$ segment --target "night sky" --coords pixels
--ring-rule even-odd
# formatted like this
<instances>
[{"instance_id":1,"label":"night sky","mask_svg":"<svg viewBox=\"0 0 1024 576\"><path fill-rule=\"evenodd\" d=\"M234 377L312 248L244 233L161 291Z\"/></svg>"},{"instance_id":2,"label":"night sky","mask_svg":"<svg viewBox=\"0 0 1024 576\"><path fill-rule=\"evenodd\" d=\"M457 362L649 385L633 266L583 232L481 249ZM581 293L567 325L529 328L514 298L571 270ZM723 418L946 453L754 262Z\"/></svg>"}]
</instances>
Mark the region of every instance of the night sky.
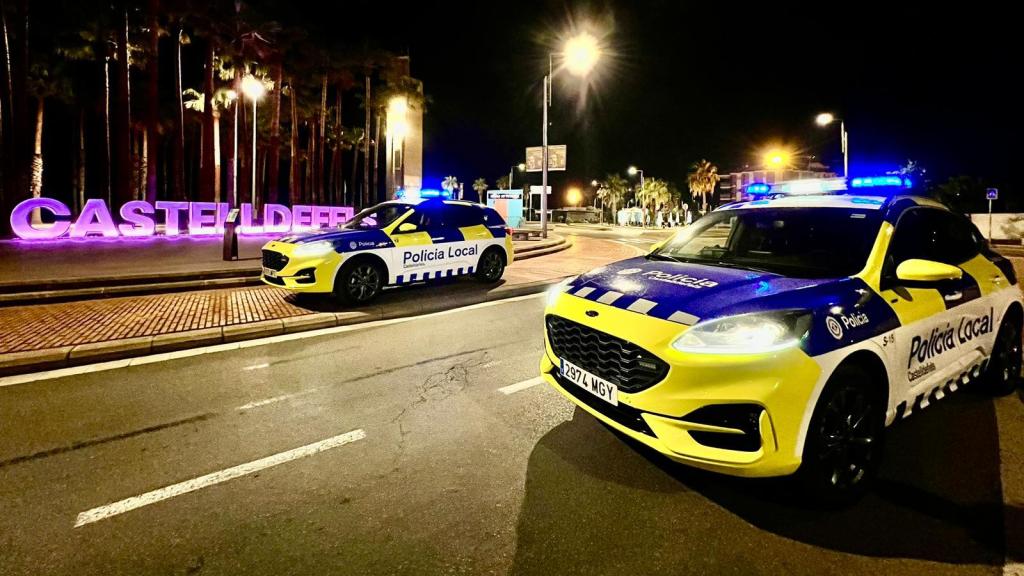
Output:
<instances>
[{"instance_id":1,"label":"night sky","mask_svg":"<svg viewBox=\"0 0 1024 576\"><path fill-rule=\"evenodd\" d=\"M581 106L581 82L563 73L556 81L551 142L569 145L568 172L562 177L582 184L637 163L647 176L665 178L684 188L688 165L707 157L724 172L757 162L757 151L772 143L786 144L841 168L837 127L822 130L813 123L814 114L828 110L845 119L850 132L851 171L862 173L894 168L910 157L926 167L932 180L965 173L1000 187L1005 197L1018 190L1013 169L1022 153L1018 79L1022 70L1018 32L1008 7L988 8L980 3L958 4L959 8L899 7L896 3L820 3L799 8L766 2L750 7L711 2L534 3L491 1L474 3L430 2L345 2L345 12L326 22L346 20L344 41L357 38L411 55L413 75L424 81L430 103L425 121L425 168L428 187L450 172L468 184L481 175L491 183L523 159L523 147L540 144L541 79L546 68L546 54L559 45L558 34L575 26L603 36L609 50ZM360 31L353 18L373 23ZM527 178L539 184L539 173Z\"/></svg>"}]
</instances>

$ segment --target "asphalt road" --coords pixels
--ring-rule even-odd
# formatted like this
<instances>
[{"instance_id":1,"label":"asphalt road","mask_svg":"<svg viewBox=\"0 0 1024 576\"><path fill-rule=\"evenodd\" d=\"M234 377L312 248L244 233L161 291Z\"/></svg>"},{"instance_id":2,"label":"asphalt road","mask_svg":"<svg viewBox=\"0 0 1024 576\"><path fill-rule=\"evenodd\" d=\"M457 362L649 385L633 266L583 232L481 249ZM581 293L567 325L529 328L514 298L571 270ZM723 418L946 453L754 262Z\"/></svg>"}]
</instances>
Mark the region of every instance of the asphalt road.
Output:
<instances>
[{"instance_id":1,"label":"asphalt road","mask_svg":"<svg viewBox=\"0 0 1024 576\"><path fill-rule=\"evenodd\" d=\"M883 478L865 499L846 510L826 511L808 507L787 482L734 480L676 466L626 443L544 385L505 387L534 379L541 346L542 297L527 297L418 318L199 355L0 388L0 574L416 574L1002 574L1007 526L1024 525L1024 508L1004 504L1000 462L1020 462L1021 397L992 400L965 390L891 429ZM1002 472L1019 486L1020 468Z\"/></svg>"}]
</instances>

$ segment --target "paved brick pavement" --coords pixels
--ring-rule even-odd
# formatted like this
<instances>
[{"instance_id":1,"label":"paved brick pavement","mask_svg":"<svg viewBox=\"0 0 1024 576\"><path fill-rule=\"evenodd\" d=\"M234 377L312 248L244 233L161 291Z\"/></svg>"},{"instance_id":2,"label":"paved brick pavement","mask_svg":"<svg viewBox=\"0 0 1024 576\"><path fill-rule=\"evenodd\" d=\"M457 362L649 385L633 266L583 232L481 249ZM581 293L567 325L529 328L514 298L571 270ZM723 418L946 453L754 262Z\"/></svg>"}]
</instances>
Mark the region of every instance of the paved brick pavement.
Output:
<instances>
[{"instance_id":1,"label":"paved brick pavement","mask_svg":"<svg viewBox=\"0 0 1024 576\"><path fill-rule=\"evenodd\" d=\"M333 305L325 301L296 300L293 294L281 289L265 286L251 288L201 291L0 308L0 354L44 349L207 328L219 327L292 317L321 312ZM513 286L580 273L603 264L637 255L638 249L611 241L579 237L571 248L557 253L514 263L506 270L505 283ZM396 298L443 298L451 287L439 286L403 295L403 288L381 298L384 304ZM458 289L485 289L469 279L460 279Z\"/></svg>"}]
</instances>

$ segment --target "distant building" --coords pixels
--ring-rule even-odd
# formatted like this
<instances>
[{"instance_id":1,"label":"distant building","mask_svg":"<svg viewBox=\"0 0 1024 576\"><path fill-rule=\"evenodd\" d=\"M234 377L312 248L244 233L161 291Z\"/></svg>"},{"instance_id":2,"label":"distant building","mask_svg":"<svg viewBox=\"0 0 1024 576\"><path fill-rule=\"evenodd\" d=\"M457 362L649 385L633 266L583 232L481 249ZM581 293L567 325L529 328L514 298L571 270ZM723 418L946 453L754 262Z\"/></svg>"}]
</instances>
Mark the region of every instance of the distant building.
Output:
<instances>
[{"instance_id":1,"label":"distant building","mask_svg":"<svg viewBox=\"0 0 1024 576\"><path fill-rule=\"evenodd\" d=\"M387 104L385 139L385 198L393 198L397 190L404 190L417 193L423 188L423 83L410 77L410 60L408 56L393 58L390 68L385 73L385 78L389 86L402 85L411 96L407 97L393 97Z\"/></svg>"},{"instance_id":2,"label":"distant building","mask_svg":"<svg viewBox=\"0 0 1024 576\"><path fill-rule=\"evenodd\" d=\"M771 169L750 169L744 166L744 170L722 174L718 189L718 205L743 199L743 194L751 184L767 184L772 185L782 182L811 179L834 178L838 175L831 171L824 165L811 159L803 168Z\"/></svg>"}]
</instances>

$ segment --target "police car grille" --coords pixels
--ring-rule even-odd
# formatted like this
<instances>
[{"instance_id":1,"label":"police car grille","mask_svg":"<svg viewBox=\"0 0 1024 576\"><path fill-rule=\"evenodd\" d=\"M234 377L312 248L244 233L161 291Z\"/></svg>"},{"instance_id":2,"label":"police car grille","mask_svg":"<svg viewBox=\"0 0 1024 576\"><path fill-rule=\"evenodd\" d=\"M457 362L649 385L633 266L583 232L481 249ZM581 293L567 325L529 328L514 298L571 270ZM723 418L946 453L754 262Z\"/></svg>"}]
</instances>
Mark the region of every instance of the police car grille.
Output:
<instances>
[{"instance_id":1,"label":"police car grille","mask_svg":"<svg viewBox=\"0 0 1024 576\"><path fill-rule=\"evenodd\" d=\"M553 352L558 356L616 385L625 392L637 392L650 387L664 379L668 371L668 364L651 353L627 341L558 316L550 315L546 318L548 336Z\"/></svg>"},{"instance_id":2,"label":"police car grille","mask_svg":"<svg viewBox=\"0 0 1024 576\"><path fill-rule=\"evenodd\" d=\"M288 257L280 253L268 250L262 250L262 264L263 266L272 270L279 271L283 269L287 264L289 260Z\"/></svg>"}]
</instances>

